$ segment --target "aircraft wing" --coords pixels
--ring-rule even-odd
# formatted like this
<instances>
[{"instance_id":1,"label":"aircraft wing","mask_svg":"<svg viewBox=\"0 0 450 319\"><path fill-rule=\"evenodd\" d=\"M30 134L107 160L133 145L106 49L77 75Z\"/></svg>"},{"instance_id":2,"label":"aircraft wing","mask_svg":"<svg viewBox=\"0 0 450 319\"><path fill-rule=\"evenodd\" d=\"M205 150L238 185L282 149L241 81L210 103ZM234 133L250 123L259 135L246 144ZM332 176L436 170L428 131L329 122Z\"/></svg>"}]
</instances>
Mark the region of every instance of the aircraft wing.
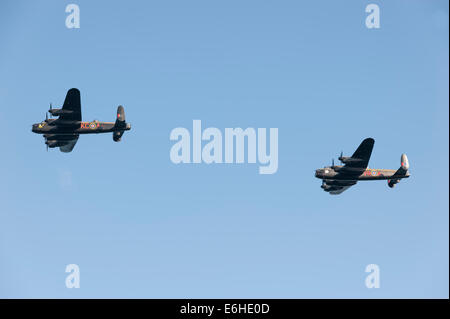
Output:
<instances>
[{"instance_id":1,"label":"aircraft wing","mask_svg":"<svg viewBox=\"0 0 450 319\"><path fill-rule=\"evenodd\" d=\"M76 144L79 136L77 135L75 135L73 139L69 140L68 140L66 145L60 146L60 151L63 152L67 153L72 151Z\"/></svg>"},{"instance_id":2,"label":"aircraft wing","mask_svg":"<svg viewBox=\"0 0 450 319\"><path fill-rule=\"evenodd\" d=\"M52 148L57 147L59 147L61 152L71 152L73 149L80 135L76 134L72 135L59 134L61 135L55 134L47 134L49 135L44 135L45 140L46 138L46 143L48 147Z\"/></svg>"},{"instance_id":3,"label":"aircraft wing","mask_svg":"<svg viewBox=\"0 0 450 319\"><path fill-rule=\"evenodd\" d=\"M365 138L359 146L350 159L346 163L344 167L343 165L342 171L350 173L354 172L356 174L360 174L367 168L371 155L373 148L375 142L373 138Z\"/></svg>"},{"instance_id":4,"label":"aircraft wing","mask_svg":"<svg viewBox=\"0 0 450 319\"><path fill-rule=\"evenodd\" d=\"M339 189L328 192L333 195L337 195L340 194L352 186L343 186L339 188Z\"/></svg>"},{"instance_id":5,"label":"aircraft wing","mask_svg":"<svg viewBox=\"0 0 450 319\"><path fill-rule=\"evenodd\" d=\"M82 117L81 112L80 91L75 88L73 88L68 91L62 108L63 112L59 117L59 120L66 121L81 121Z\"/></svg>"},{"instance_id":6,"label":"aircraft wing","mask_svg":"<svg viewBox=\"0 0 450 319\"><path fill-rule=\"evenodd\" d=\"M340 181L342 182L335 180L328 180L323 182L322 188L327 192L328 192L333 195L336 195L340 194L351 187L357 183L356 181Z\"/></svg>"}]
</instances>

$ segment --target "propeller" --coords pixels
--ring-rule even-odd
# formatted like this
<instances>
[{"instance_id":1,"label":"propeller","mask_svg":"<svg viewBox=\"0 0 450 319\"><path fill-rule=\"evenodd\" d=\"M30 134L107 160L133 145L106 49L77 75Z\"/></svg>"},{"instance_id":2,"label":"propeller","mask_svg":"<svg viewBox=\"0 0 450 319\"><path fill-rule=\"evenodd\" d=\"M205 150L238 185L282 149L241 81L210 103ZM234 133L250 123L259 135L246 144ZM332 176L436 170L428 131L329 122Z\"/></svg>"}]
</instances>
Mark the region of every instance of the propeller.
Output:
<instances>
[{"instance_id":1,"label":"propeller","mask_svg":"<svg viewBox=\"0 0 450 319\"><path fill-rule=\"evenodd\" d=\"M50 107L49 112L51 115L50 116L52 117L52 111L51 113L52 109L52 104L50 101Z\"/></svg>"},{"instance_id":2,"label":"propeller","mask_svg":"<svg viewBox=\"0 0 450 319\"><path fill-rule=\"evenodd\" d=\"M338 159L342 164L343 162L342 161L343 155L343 151L341 151L340 156L339 155Z\"/></svg>"},{"instance_id":3,"label":"propeller","mask_svg":"<svg viewBox=\"0 0 450 319\"><path fill-rule=\"evenodd\" d=\"M332 166L335 166L334 159L333 157L332 162Z\"/></svg>"},{"instance_id":4,"label":"propeller","mask_svg":"<svg viewBox=\"0 0 450 319\"><path fill-rule=\"evenodd\" d=\"M48 122L48 113L46 113L46 117L45 122Z\"/></svg>"}]
</instances>

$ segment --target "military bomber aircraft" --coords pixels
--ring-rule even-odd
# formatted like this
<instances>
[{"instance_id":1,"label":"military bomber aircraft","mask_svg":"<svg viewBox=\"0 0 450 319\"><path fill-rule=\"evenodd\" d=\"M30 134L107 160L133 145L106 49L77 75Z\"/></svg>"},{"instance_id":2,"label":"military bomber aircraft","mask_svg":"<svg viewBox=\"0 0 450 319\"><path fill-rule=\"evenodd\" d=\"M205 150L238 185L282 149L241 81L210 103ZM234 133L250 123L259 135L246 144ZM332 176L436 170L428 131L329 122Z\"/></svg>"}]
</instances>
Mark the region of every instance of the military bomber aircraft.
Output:
<instances>
[{"instance_id":1,"label":"military bomber aircraft","mask_svg":"<svg viewBox=\"0 0 450 319\"><path fill-rule=\"evenodd\" d=\"M334 165L334 160L332 160L332 165L316 170L315 177L322 179L321 189L334 195L340 194L355 184L359 181L382 180L387 180L388 186L392 189L402 178L409 178L409 163L406 154L401 154L401 164L400 168L396 170L386 169L371 169L367 168L372 151L375 142L373 138L366 138L360 145L351 157L344 157L342 151L339 159L344 165Z\"/></svg>"},{"instance_id":2,"label":"military bomber aircraft","mask_svg":"<svg viewBox=\"0 0 450 319\"><path fill-rule=\"evenodd\" d=\"M125 122L125 115L123 106L118 106L117 111L117 117L115 122L102 122L95 120L91 122L86 122L82 121L80 96L80 90L73 88L68 91L62 109L53 109L51 103L48 112L53 116L58 116L58 119L49 119L47 113L44 121L32 125L32 132L39 134L43 134L47 148L52 148L59 147L61 152L71 152L76 144L80 134L92 134L113 132L113 141L119 142L124 132L131 129L131 124Z\"/></svg>"}]
</instances>

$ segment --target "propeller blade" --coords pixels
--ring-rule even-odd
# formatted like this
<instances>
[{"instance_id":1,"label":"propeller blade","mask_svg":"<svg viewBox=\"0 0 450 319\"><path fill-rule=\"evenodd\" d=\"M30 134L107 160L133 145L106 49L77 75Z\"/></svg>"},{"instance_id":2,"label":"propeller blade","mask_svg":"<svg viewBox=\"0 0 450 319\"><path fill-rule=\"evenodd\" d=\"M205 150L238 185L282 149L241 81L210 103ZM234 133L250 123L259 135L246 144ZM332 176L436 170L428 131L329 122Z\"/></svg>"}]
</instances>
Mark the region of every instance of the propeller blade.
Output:
<instances>
[{"instance_id":1,"label":"propeller blade","mask_svg":"<svg viewBox=\"0 0 450 319\"><path fill-rule=\"evenodd\" d=\"M52 109L52 103L50 103L50 109L49 110L51 118L52 116L52 111L51 113Z\"/></svg>"},{"instance_id":2,"label":"propeller blade","mask_svg":"<svg viewBox=\"0 0 450 319\"><path fill-rule=\"evenodd\" d=\"M335 166L334 161L334 157L332 160L332 166Z\"/></svg>"},{"instance_id":3,"label":"propeller blade","mask_svg":"<svg viewBox=\"0 0 450 319\"><path fill-rule=\"evenodd\" d=\"M45 120L47 123L48 119L48 113L46 113L46 118Z\"/></svg>"},{"instance_id":4,"label":"propeller blade","mask_svg":"<svg viewBox=\"0 0 450 319\"><path fill-rule=\"evenodd\" d=\"M340 156L342 159L343 155L343 151L342 150Z\"/></svg>"}]
</instances>

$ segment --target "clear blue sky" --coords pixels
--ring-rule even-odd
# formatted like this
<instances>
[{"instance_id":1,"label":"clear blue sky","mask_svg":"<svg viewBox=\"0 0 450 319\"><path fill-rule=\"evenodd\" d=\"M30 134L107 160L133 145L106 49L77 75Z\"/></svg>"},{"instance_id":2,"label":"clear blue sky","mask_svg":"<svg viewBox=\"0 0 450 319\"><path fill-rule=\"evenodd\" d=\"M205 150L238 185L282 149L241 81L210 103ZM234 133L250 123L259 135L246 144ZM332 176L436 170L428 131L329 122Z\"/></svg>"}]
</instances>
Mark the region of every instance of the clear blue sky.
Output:
<instances>
[{"instance_id":1,"label":"clear blue sky","mask_svg":"<svg viewBox=\"0 0 450 319\"><path fill-rule=\"evenodd\" d=\"M449 279L449 184L448 1L438 1L200 1L9 1L0 2L0 145L1 149L0 218L0 297L179 297L355 298L448 297ZM277 127L279 131L279 169L275 175L259 175L255 164L175 165L169 160L169 132L177 126L191 128L193 119L201 119L203 127ZM133 131L127 132L121 143L113 143L111 135L81 136L73 152L66 155L56 150L45 151L44 138L31 132L31 124L42 120L50 102L60 107L68 90L76 86L81 92L83 119L114 120L117 104L123 104ZM342 151L350 156L362 139L371 136L376 141L369 167L398 169L401 153L408 153L412 176L391 189L383 182L361 183L337 197L323 192L313 170L328 164ZM381 28L377 30L365 28L365 6L370 3L380 4ZM81 289L65 288L65 265L73 263L81 266ZM81 29L66 29L65 5L76 2L81 9ZM365 266L374 263L381 269L381 289L365 288Z\"/></svg>"}]
</instances>

